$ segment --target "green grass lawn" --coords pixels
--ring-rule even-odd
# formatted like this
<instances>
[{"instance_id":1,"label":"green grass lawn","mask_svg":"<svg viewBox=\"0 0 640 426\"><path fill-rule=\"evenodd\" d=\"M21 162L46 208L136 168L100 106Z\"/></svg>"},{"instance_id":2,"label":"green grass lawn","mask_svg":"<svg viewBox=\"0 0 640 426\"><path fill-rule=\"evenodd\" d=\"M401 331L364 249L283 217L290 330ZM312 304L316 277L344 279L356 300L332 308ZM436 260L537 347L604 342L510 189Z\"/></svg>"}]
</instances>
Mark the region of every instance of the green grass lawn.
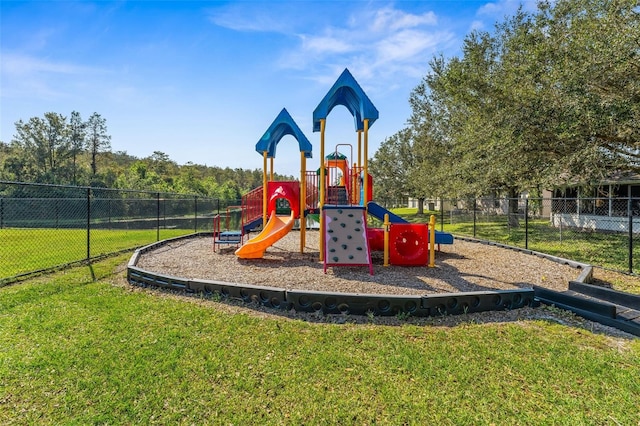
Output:
<instances>
[{"instance_id":1,"label":"green grass lawn","mask_svg":"<svg viewBox=\"0 0 640 426\"><path fill-rule=\"evenodd\" d=\"M469 321L457 326L350 324L311 323L274 316L259 316L228 304L164 296L161 292L134 290L123 283L123 265L128 255L43 276L0 289L0 424L470 424L541 425L615 424L636 425L640 416L640 341L609 337L547 321L520 320L515 322L479 324Z\"/></svg>"},{"instance_id":2,"label":"green grass lawn","mask_svg":"<svg viewBox=\"0 0 640 426\"><path fill-rule=\"evenodd\" d=\"M87 231L79 229L51 229L5 228L0 230L0 279L83 260L87 258ZM157 241L157 233L156 229L142 230L107 230L97 229L91 231L90 249L91 257L98 256L145 245ZM160 229L160 240L190 233L194 230L180 229Z\"/></svg>"},{"instance_id":3,"label":"green grass lawn","mask_svg":"<svg viewBox=\"0 0 640 426\"><path fill-rule=\"evenodd\" d=\"M627 271L629 263L628 235L616 233L579 232L575 231L560 233L545 220L530 220L529 225L528 246L525 242L525 233L524 224L518 228L509 228L505 223L495 222L481 222L476 225L476 238L492 241L518 247L525 248L561 257L621 271ZM455 224L445 226L446 230L456 235L462 235L473 236L473 224ZM635 241L636 249L634 253L634 272L640 270L640 251L636 248L640 245Z\"/></svg>"}]
</instances>

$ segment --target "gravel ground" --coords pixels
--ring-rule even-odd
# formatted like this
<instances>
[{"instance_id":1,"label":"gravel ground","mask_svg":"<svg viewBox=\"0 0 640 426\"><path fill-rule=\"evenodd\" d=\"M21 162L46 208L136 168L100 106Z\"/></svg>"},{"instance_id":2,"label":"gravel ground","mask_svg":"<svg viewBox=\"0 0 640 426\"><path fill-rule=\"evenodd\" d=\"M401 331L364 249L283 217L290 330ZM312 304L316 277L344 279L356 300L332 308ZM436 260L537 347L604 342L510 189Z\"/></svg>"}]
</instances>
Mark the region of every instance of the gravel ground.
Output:
<instances>
[{"instance_id":1,"label":"gravel ground","mask_svg":"<svg viewBox=\"0 0 640 426\"><path fill-rule=\"evenodd\" d=\"M292 232L267 250L263 259L247 260L238 259L234 254L235 246L212 252L212 238L199 238L175 241L141 256L138 266L146 270L181 277L270 286L282 288L355 293L392 294L425 294L523 288L529 288L533 285L542 286L561 291L567 289L568 281L577 278L581 270L538 257L494 246L458 240L452 245L444 245L436 255L436 268L425 267L382 266L382 253L373 252L374 275L370 275L367 267L330 267L323 274L323 264L319 260L318 231L306 232L305 253L300 253L300 232Z\"/></svg>"},{"instance_id":2,"label":"gravel ground","mask_svg":"<svg viewBox=\"0 0 640 426\"><path fill-rule=\"evenodd\" d=\"M418 267L382 266L382 253L373 253L374 275L369 275L367 267L330 267L323 274L323 265L318 260L318 231L311 231L306 234L305 252L301 255L299 233L293 231L267 250L263 259L241 260L234 255L235 246L213 252L211 237L179 240L143 254L136 265L146 270L180 277L272 286L289 289L387 294L421 294L499 289L528 288L535 284L559 291L567 289L569 280L576 279L581 271L575 268L521 252L484 244L458 240L452 245L443 245L441 251L436 253L436 268ZM220 301L205 300L172 290L134 288L127 286L132 291L149 291L161 297L186 298L196 303L212 304L231 313L243 313L265 317L284 317L312 322L331 323L377 324L391 326L408 324L451 327L471 323L517 323L524 327L532 327L529 320L542 320L606 335L610 338L609 343L621 351L628 346L626 342L636 337L619 330L580 318L567 311L545 306L537 308L526 307L510 311L497 311L424 318L367 317L313 314L270 309L259 305L247 305L234 300ZM599 284L608 285L607 281L600 280Z\"/></svg>"}]
</instances>

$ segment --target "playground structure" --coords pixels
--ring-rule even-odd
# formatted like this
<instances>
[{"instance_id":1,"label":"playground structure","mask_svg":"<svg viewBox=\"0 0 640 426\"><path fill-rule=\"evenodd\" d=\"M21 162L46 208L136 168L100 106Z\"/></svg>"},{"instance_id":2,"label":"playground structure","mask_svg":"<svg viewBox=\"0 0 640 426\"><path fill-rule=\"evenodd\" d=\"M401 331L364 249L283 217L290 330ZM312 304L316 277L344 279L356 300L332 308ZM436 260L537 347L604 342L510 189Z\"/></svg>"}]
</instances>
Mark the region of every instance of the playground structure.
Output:
<instances>
[{"instance_id":1,"label":"playground structure","mask_svg":"<svg viewBox=\"0 0 640 426\"><path fill-rule=\"evenodd\" d=\"M318 172L306 172L306 158L311 158L311 145L284 108L256 146L256 150L263 155L263 186L244 196L240 207L242 214L240 230L221 230L222 216L214 219L214 247L233 244L242 246L235 251L239 258L253 259L262 257L266 249L289 232L298 220L300 232L300 253L304 251L306 218L315 215L320 223L320 255L325 267L340 265L367 265L372 274L370 250L382 250L385 254L385 265L423 265L433 259L435 244L453 244L453 235L436 231L433 216L429 226L409 223L372 201L373 180L368 173L367 156L368 127L378 118L378 113L346 69L314 112L314 131L321 131L321 163ZM592 279L592 266L504 245L504 249L519 250L582 270L576 281L570 281L568 291L558 292L539 287L508 290L449 293L418 295L356 294L293 289L178 277L147 271L137 266L140 256L172 241L200 236L193 234L169 240L164 240L136 250L127 267L127 281L133 285L150 286L239 300L276 309L329 314L379 315L384 316L406 314L419 317L462 314L520 308L545 303L572 311L581 316L640 336L640 298L589 284ZM335 105L344 105L354 116L358 138L357 161L352 163L337 150L325 158L324 147L324 132L326 117ZM273 182L273 163L277 143L286 134L293 135L300 145L301 176L299 181ZM367 215L383 220L383 228L367 229ZM261 224L263 231L243 245L244 235ZM267 172L267 161L270 160L270 180Z\"/></svg>"},{"instance_id":2,"label":"playground structure","mask_svg":"<svg viewBox=\"0 0 640 426\"><path fill-rule=\"evenodd\" d=\"M429 224L411 224L373 202L373 178L368 172L368 130L378 117L378 111L346 68L313 112L313 130L320 133L320 165L317 171L306 171L306 158L312 158L312 146L286 109L282 110L258 142L255 149L263 158L263 185L243 196L241 207L242 213L241 230L214 230L214 246L222 244L242 244L234 253L241 259L261 258L267 249L293 229L297 220L300 233L300 253L304 251L307 218L319 220L320 232L319 255L326 273L327 266L368 266L372 275L371 250L384 251L385 265L434 265L435 244L453 244L453 236L442 232L435 233L435 239L429 237ZM357 153L354 159L353 147L349 144L337 144L334 151L325 157L325 132L327 116L337 104L346 107L354 118L357 137ZM277 182L273 180L273 163L278 142L286 135L291 135L297 140L300 152L300 181ZM384 222L384 228L367 229L367 214ZM244 243L244 235L261 226L259 234ZM338 149L349 149L349 157L341 153ZM432 235L435 231L435 223L431 223Z\"/></svg>"}]
</instances>

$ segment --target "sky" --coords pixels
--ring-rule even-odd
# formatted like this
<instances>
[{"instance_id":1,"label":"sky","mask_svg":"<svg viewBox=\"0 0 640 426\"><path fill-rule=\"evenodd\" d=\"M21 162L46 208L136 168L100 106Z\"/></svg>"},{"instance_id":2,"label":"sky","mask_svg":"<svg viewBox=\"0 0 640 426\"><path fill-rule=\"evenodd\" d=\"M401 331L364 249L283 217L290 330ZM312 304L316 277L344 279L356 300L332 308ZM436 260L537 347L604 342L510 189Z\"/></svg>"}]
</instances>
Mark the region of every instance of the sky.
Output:
<instances>
[{"instance_id":1,"label":"sky","mask_svg":"<svg viewBox=\"0 0 640 426\"><path fill-rule=\"evenodd\" d=\"M346 67L379 111L379 117L369 130L369 154L371 158L382 141L404 128L411 112L408 100L411 92L430 71L429 62L435 55L460 56L463 38L474 29L491 31L495 23L514 13L521 3L526 10L535 10L535 1L502 0L488 1L216 1L23 1L1 0L0 11L0 141L10 143L15 133L15 122L55 112L68 117L77 110L86 121L95 111L105 119L112 149L144 159L159 150L177 163L262 170L262 157L254 147L282 109L286 108L313 146L313 159L307 161L307 169L319 166L320 134L312 131L312 113ZM353 119L346 108L337 105L326 118L325 151L334 151L337 144L350 144L357 155L357 137ZM274 168L277 174L300 176L300 154L294 137L286 135L277 146ZM341 146L340 151L350 157L349 147Z\"/></svg>"}]
</instances>

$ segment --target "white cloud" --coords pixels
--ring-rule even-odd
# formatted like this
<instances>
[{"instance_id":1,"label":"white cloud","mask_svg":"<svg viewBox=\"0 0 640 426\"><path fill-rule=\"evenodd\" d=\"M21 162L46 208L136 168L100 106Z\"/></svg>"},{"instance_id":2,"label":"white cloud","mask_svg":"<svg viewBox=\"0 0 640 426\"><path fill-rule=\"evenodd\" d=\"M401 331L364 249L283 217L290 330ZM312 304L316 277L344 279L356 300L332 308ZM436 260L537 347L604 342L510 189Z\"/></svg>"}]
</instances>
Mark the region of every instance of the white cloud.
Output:
<instances>
[{"instance_id":1,"label":"white cloud","mask_svg":"<svg viewBox=\"0 0 640 426\"><path fill-rule=\"evenodd\" d=\"M32 56L2 52L2 61L1 63L2 73L11 76L24 76L25 74L44 73L69 74L80 74L86 72L89 68L68 63L52 61Z\"/></svg>"},{"instance_id":2,"label":"white cloud","mask_svg":"<svg viewBox=\"0 0 640 426\"><path fill-rule=\"evenodd\" d=\"M487 16L495 18L503 18L504 16L513 15L521 5L525 11L532 11L537 9L537 2L533 0L499 0L495 2L489 2L478 9L477 14L479 16Z\"/></svg>"},{"instance_id":3,"label":"white cloud","mask_svg":"<svg viewBox=\"0 0 640 426\"><path fill-rule=\"evenodd\" d=\"M16 54L5 51L1 52L0 73L3 77L2 98L28 98L35 97L45 99L52 99L66 96L64 91L57 82L61 79L72 78L85 74L92 69L70 63L53 61L43 58L21 54Z\"/></svg>"},{"instance_id":4,"label":"white cloud","mask_svg":"<svg viewBox=\"0 0 640 426\"><path fill-rule=\"evenodd\" d=\"M271 3L267 5L252 3L251 9L242 3L236 3L213 9L208 12L210 21L220 26L238 31L281 33L291 36L295 43L288 48L280 51L276 65L282 70L293 70L304 74L302 78L324 85L331 84L345 67L349 68L361 84L378 87L382 92L392 90L405 79L419 79L427 70L429 60L437 53L449 49L455 38L454 31L439 23L436 13L423 9L416 13L402 7L402 2L397 5L372 2L364 9L357 3L321 3L322 7L304 2L296 3L286 2L288 9L283 9L281 3Z\"/></svg>"},{"instance_id":5,"label":"white cloud","mask_svg":"<svg viewBox=\"0 0 640 426\"><path fill-rule=\"evenodd\" d=\"M374 12L373 24L371 26L372 30L377 31L383 31L388 30L393 31L416 27L424 25L433 25L437 24L436 14L430 11L419 15L407 13L403 11L395 9L391 6L387 6Z\"/></svg>"},{"instance_id":6,"label":"white cloud","mask_svg":"<svg viewBox=\"0 0 640 426\"><path fill-rule=\"evenodd\" d=\"M454 37L453 32L436 26L438 22L436 15L431 11L418 14L414 14L389 6L384 7L364 13L354 12L345 20L345 26L326 28L321 36L316 37L309 34L300 37L304 42L285 55L281 65L286 68L290 62L295 62L294 69L301 69L301 61L313 72L314 60L307 55L312 46L323 46L323 50L317 49L316 53L322 53L322 62L334 64L329 71L335 75L327 76L327 65L316 71L323 76L311 79L321 81L334 79L347 66L361 83L378 86L382 90L391 90L405 77L415 78L426 73L428 62L435 53L448 47ZM314 40L314 45L308 42Z\"/></svg>"},{"instance_id":7,"label":"white cloud","mask_svg":"<svg viewBox=\"0 0 640 426\"><path fill-rule=\"evenodd\" d=\"M33 50L38 50L45 49L50 43L52 38L58 34L59 30L49 27L41 28L35 30L26 37L26 41L22 49Z\"/></svg>"},{"instance_id":8,"label":"white cloud","mask_svg":"<svg viewBox=\"0 0 640 426\"><path fill-rule=\"evenodd\" d=\"M346 53L355 50L355 46L342 39L332 36L317 36L301 35L300 38L302 41L302 49L310 53L319 54L330 53Z\"/></svg>"},{"instance_id":9,"label":"white cloud","mask_svg":"<svg viewBox=\"0 0 640 426\"><path fill-rule=\"evenodd\" d=\"M115 74L108 70L69 62L52 60L46 57L41 57L33 55L9 53L3 51L1 55L0 72L3 79L2 98L16 98L49 100L75 97L79 94L103 92L110 95L117 87L109 77L107 82L101 81L104 76L111 77Z\"/></svg>"},{"instance_id":10,"label":"white cloud","mask_svg":"<svg viewBox=\"0 0 640 426\"><path fill-rule=\"evenodd\" d=\"M252 19L247 19L240 14L230 13L226 10L224 13L214 14L209 17L210 21L215 24L222 27L238 31L266 32L268 31L279 32L280 21L272 19L270 16L260 15L253 16Z\"/></svg>"},{"instance_id":11,"label":"white cloud","mask_svg":"<svg viewBox=\"0 0 640 426\"><path fill-rule=\"evenodd\" d=\"M377 55L379 60L386 62L393 61L410 61L432 48L436 46L439 40L437 35L422 31L408 30L404 30L397 33L390 34L389 37L379 41L376 46Z\"/></svg>"},{"instance_id":12,"label":"white cloud","mask_svg":"<svg viewBox=\"0 0 640 426\"><path fill-rule=\"evenodd\" d=\"M479 20L475 20L471 23L470 27L470 31L476 30L480 31L485 29L485 24L483 21Z\"/></svg>"},{"instance_id":13,"label":"white cloud","mask_svg":"<svg viewBox=\"0 0 640 426\"><path fill-rule=\"evenodd\" d=\"M304 15L298 12L298 7L303 7L303 3L277 2L266 2L262 3L252 2L238 2L236 3L224 4L218 7L209 8L206 12L208 20L215 25L232 30L246 32L266 32L288 34L294 34L297 26L306 26L302 19Z\"/></svg>"}]
</instances>

